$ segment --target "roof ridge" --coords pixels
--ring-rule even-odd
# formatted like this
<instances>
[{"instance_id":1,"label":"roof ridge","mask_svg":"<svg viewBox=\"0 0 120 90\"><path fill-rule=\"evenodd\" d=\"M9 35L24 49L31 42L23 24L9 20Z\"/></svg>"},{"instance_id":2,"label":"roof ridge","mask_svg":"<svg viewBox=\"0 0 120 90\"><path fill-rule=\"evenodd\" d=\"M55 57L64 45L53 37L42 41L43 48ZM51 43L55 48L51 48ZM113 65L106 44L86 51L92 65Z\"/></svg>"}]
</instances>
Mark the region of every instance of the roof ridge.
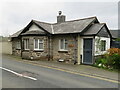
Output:
<instances>
[{"instance_id":1,"label":"roof ridge","mask_svg":"<svg viewBox=\"0 0 120 90\"><path fill-rule=\"evenodd\" d=\"M77 21L88 19L97 18L96 16L92 17L84 18L79 19L71 20L63 22L62 23L64 23ZM53 23L53 25L60 24L62 24L60 23Z\"/></svg>"},{"instance_id":2,"label":"roof ridge","mask_svg":"<svg viewBox=\"0 0 120 90\"><path fill-rule=\"evenodd\" d=\"M31 20L34 22L42 23L51 25L53 23L42 22L43 21Z\"/></svg>"},{"instance_id":3,"label":"roof ridge","mask_svg":"<svg viewBox=\"0 0 120 90\"><path fill-rule=\"evenodd\" d=\"M92 17L91 17L78 19L67 21L68 22L76 21L88 19L96 18L96 16Z\"/></svg>"},{"instance_id":4,"label":"roof ridge","mask_svg":"<svg viewBox=\"0 0 120 90\"><path fill-rule=\"evenodd\" d=\"M61 23L72 22L82 20L89 19L96 18L98 17L94 16L92 17L84 18L72 20L66 21ZM35 20L31 20L39 23L42 23L51 25L62 24L60 23L50 23L39 21Z\"/></svg>"},{"instance_id":5,"label":"roof ridge","mask_svg":"<svg viewBox=\"0 0 120 90\"><path fill-rule=\"evenodd\" d=\"M92 25L97 25L95 24L101 25L105 25L107 23L95 23Z\"/></svg>"}]
</instances>

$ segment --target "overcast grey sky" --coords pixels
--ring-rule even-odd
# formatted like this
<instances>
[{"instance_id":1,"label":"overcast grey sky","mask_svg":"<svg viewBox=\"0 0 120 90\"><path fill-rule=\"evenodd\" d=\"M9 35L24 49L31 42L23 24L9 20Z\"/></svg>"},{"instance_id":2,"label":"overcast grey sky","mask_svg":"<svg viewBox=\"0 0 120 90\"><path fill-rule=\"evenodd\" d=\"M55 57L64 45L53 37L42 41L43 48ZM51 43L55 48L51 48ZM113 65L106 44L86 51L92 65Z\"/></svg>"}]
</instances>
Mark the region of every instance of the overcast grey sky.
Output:
<instances>
[{"instance_id":1,"label":"overcast grey sky","mask_svg":"<svg viewBox=\"0 0 120 90\"><path fill-rule=\"evenodd\" d=\"M106 23L109 29L117 29L118 27L118 0L106 0L106 2L103 0L98 0L97 2L93 0L89 0L89 3L88 0L84 0L84 3L83 0L71 0L67 1L63 0L57 0L57 2L52 0L51 2L47 0L41 1L43 2L36 0L15 0L3 0L5 1L1 1L0 10L1 14L0 15L0 35L4 35L5 36L10 35L25 27L32 19L45 22L54 23L56 22L56 16L58 15L58 11L62 11L65 16L66 14L66 20L70 20L83 18L96 16L101 23Z\"/></svg>"}]
</instances>

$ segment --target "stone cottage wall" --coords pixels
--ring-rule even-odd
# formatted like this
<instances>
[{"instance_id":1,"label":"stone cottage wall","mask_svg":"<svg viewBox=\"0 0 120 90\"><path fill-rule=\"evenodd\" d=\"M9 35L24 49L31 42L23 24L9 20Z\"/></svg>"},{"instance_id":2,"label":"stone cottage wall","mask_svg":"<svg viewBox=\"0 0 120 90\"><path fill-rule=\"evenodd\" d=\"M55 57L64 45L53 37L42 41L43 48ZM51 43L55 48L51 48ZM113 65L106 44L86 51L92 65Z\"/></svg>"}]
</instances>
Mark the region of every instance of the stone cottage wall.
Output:
<instances>
[{"instance_id":1,"label":"stone cottage wall","mask_svg":"<svg viewBox=\"0 0 120 90\"><path fill-rule=\"evenodd\" d=\"M76 46L75 44L75 40L72 35L57 35L53 37L53 60L57 60L57 61L61 59L62 59L66 62L70 62L73 63L76 58L77 60L77 45L78 47L77 42L76 40ZM59 48L59 40L62 39L67 39L68 43L68 51L60 51Z\"/></svg>"},{"instance_id":2,"label":"stone cottage wall","mask_svg":"<svg viewBox=\"0 0 120 90\"><path fill-rule=\"evenodd\" d=\"M22 40L26 38L29 38L29 45L30 49L28 50L23 50L22 53L22 58L29 59L42 60L48 60L48 56L49 54L48 49L49 51L48 44L48 37L46 36L24 36L23 35ZM45 40L44 41L44 50L42 51L38 51L34 50L34 39L36 38Z\"/></svg>"},{"instance_id":3,"label":"stone cottage wall","mask_svg":"<svg viewBox=\"0 0 120 90\"><path fill-rule=\"evenodd\" d=\"M18 49L17 46L17 42L20 41L20 38L13 38L12 43L12 54L17 56L21 56L21 49Z\"/></svg>"},{"instance_id":4,"label":"stone cottage wall","mask_svg":"<svg viewBox=\"0 0 120 90\"><path fill-rule=\"evenodd\" d=\"M55 35L51 37L45 36L23 36L22 38L22 42L23 44L23 39L29 39L29 48L31 49L27 50L24 50L23 45L22 43L22 53L21 55L21 50L16 49L16 42L21 39L16 38L14 39L12 43L13 43L13 54L19 56L23 55L22 56L22 58L27 59L42 60L53 60L57 61L61 59L62 59L66 62L71 62L72 64L75 60L76 59L77 61L77 39L75 44L75 37L74 39L72 35ZM43 39L44 41L44 50L42 51L38 51L34 50L34 39L36 38ZM67 39L68 43L68 51L60 51L59 48L59 40L62 39Z\"/></svg>"}]
</instances>

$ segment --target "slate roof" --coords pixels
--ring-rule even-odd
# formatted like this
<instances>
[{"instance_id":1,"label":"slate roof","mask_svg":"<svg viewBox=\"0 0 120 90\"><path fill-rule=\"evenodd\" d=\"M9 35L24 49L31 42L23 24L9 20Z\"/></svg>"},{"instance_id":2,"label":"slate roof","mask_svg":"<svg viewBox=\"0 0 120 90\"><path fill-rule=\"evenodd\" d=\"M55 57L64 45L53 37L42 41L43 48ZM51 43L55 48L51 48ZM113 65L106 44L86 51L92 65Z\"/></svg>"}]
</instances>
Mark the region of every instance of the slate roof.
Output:
<instances>
[{"instance_id":1,"label":"slate roof","mask_svg":"<svg viewBox=\"0 0 120 90\"><path fill-rule=\"evenodd\" d=\"M40 27L41 27L45 30L51 34L60 34L75 33L80 33L86 28L93 22L96 21L98 23L100 23L99 22L96 17L89 17L91 18L87 18L75 20L67 21L60 23L47 23L34 20L31 21L31 22L36 24ZM103 26L101 24L99 25L100 24L96 24L92 26L88 32L85 33L87 34L96 33L97 31L93 31L96 30L97 29L98 31L98 28L100 28ZM25 30L23 29L19 31L12 35L11 37L17 37ZM21 35L33 34L31 33L36 34L40 34L40 32L37 33L36 31L34 32L27 32ZM28 26L27 24L26 28ZM93 29L95 30L91 30Z\"/></svg>"},{"instance_id":2,"label":"slate roof","mask_svg":"<svg viewBox=\"0 0 120 90\"><path fill-rule=\"evenodd\" d=\"M38 24L38 25L46 30L50 33L52 33L52 29L51 26L52 24L44 22L40 22L40 21L33 20L34 23Z\"/></svg>"},{"instance_id":3,"label":"slate roof","mask_svg":"<svg viewBox=\"0 0 120 90\"><path fill-rule=\"evenodd\" d=\"M120 38L120 30L110 30L110 34L111 33L113 38Z\"/></svg>"},{"instance_id":4,"label":"slate roof","mask_svg":"<svg viewBox=\"0 0 120 90\"><path fill-rule=\"evenodd\" d=\"M35 35L33 34L37 35L41 34L45 34L46 33L39 31L34 31L36 30L32 31L28 31L24 33L20 34L23 35Z\"/></svg>"},{"instance_id":5,"label":"slate roof","mask_svg":"<svg viewBox=\"0 0 120 90\"><path fill-rule=\"evenodd\" d=\"M91 17L93 18L89 18L76 20L64 22L65 23L55 24L53 26L54 34L59 34L72 33L77 33L81 32L91 23L95 20L95 17Z\"/></svg>"},{"instance_id":6,"label":"slate roof","mask_svg":"<svg viewBox=\"0 0 120 90\"><path fill-rule=\"evenodd\" d=\"M97 24L93 24L87 31L82 34L85 35L95 35L100 31L98 30L102 30L100 29L106 24L104 23L101 23Z\"/></svg>"},{"instance_id":7,"label":"slate roof","mask_svg":"<svg viewBox=\"0 0 120 90\"><path fill-rule=\"evenodd\" d=\"M22 29L18 31L9 37L18 37L23 30L24 29Z\"/></svg>"}]
</instances>

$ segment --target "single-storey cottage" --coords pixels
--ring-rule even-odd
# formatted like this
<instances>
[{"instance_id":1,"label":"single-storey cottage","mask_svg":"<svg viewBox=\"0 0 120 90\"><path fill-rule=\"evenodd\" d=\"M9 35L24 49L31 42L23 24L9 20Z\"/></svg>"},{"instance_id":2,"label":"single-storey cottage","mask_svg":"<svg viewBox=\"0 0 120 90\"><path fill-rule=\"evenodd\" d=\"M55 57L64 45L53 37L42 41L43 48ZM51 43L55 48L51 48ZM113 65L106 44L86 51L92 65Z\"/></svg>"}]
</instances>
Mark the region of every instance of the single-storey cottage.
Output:
<instances>
[{"instance_id":1,"label":"single-storey cottage","mask_svg":"<svg viewBox=\"0 0 120 90\"><path fill-rule=\"evenodd\" d=\"M44 60L55 60L68 62L80 64L82 63L85 64L93 64L95 61L95 59L94 59L96 55L100 55L106 52L106 50L110 48L110 41L111 35L109 30L106 24L104 23L100 23L97 18L98 17L92 17L74 20L68 21L64 20L66 19L66 16L61 14L61 11L59 11L59 15L57 17L57 23L49 23L33 20L23 29L12 35L12 51L13 55L17 55L22 57L23 58L27 59Z\"/></svg>"}]
</instances>

